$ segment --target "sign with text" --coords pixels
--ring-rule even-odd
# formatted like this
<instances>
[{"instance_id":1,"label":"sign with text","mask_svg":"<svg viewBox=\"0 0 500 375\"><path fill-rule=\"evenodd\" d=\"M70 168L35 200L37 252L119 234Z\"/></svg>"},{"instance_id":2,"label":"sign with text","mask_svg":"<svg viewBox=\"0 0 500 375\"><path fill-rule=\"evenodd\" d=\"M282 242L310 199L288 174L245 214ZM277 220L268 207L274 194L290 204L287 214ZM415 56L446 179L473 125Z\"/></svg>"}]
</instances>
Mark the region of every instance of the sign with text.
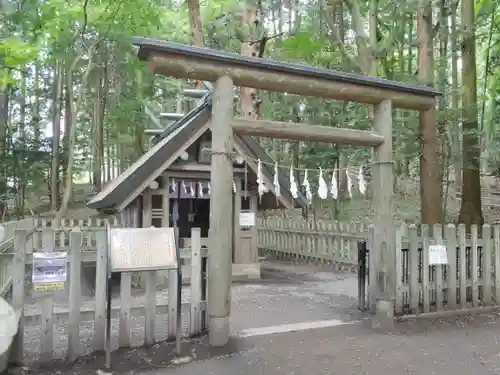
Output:
<instances>
[{"instance_id":1,"label":"sign with text","mask_svg":"<svg viewBox=\"0 0 500 375\"><path fill-rule=\"evenodd\" d=\"M253 212L241 212L239 218L239 222L240 226L244 227L248 227L255 226L255 213Z\"/></svg>"},{"instance_id":2,"label":"sign with text","mask_svg":"<svg viewBox=\"0 0 500 375\"><path fill-rule=\"evenodd\" d=\"M429 265L444 265L448 264L447 251L447 250L445 245L430 245L428 246L429 258Z\"/></svg>"},{"instance_id":3,"label":"sign with text","mask_svg":"<svg viewBox=\"0 0 500 375\"><path fill-rule=\"evenodd\" d=\"M59 290L63 290L67 279L67 252L53 252L49 253L41 252L34 252L33 255L32 280L33 286L33 290L43 292Z\"/></svg>"},{"instance_id":4,"label":"sign with text","mask_svg":"<svg viewBox=\"0 0 500 375\"><path fill-rule=\"evenodd\" d=\"M158 270L174 269L178 268L174 228L113 228L109 230L109 246L108 253L111 272L149 271Z\"/></svg>"}]
</instances>

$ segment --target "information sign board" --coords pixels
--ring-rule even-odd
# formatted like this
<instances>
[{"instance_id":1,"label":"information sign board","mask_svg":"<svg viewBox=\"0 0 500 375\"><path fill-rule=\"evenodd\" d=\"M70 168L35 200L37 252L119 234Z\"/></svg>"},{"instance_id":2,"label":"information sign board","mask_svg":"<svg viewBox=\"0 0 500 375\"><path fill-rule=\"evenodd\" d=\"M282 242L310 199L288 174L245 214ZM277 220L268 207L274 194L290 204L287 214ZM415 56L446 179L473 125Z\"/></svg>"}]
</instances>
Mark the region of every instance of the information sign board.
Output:
<instances>
[{"instance_id":1,"label":"information sign board","mask_svg":"<svg viewBox=\"0 0 500 375\"><path fill-rule=\"evenodd\" d=\"M145 271L175 269L178 268L174 228L111 228L109 234L109 256L110 272L117 272Z\"/></svg>"}]
</instances>

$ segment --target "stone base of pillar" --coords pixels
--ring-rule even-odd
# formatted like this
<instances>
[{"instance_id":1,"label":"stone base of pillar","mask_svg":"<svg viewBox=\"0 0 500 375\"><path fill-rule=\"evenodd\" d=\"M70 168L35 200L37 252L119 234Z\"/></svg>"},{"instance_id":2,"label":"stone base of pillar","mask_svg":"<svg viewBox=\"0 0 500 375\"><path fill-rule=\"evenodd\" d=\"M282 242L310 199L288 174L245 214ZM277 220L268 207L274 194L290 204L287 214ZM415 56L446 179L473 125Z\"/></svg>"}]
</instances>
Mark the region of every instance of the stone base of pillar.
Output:
<instances>
[{"instance_id":1,"label":"stone base of pillar","mask_svg":"<svg viewBox=\"0 0 500 375\"><path fill-rule=\"evenodd\" d=\"M395 323L394 316L394 301L386 299L377 299L375 309L375 314L371 320L371 324L372 328L378 331L383 332L390 332L394 330Z\"/></svg>"},{"instance_id":2,"label":"stone base of pillar","mask_svg":"<svg viewBox=\"0 0 500 375\"><path fill-rule=\"evenodd\" d=\"M261 276L261 267L260 263L251 263L247 264L232 264L232 279L233 281L256 280L260 280Z\"/></svg>"}]
</instances>

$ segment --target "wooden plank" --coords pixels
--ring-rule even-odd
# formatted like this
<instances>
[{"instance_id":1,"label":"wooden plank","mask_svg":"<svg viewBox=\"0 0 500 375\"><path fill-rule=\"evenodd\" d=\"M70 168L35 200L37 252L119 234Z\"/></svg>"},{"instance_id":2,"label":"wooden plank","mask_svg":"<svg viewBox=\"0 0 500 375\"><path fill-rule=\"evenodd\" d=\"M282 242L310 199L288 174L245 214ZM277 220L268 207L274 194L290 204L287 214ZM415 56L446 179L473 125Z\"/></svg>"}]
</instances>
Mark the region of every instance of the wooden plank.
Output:
<instances>
[{"instance_id":1,"label":"wooden plank","mask_svg":"<svg viewBox=\"0 0 500 375\"><path fill-rule=\"evenodd\" d=\"M396 281L395 279L396 285L396 289L395 298L396 296L395 305L395 313L403 313L403 302L402 283L403 277L402 270L403 272L402 265L402 236L404 229L403 225L396 230L396 243L395 252L396 264L395 273Z\"/></svg>"},{"instance_id":2,"label":"wooden plank","mask_svg":"<svg viewBox=\"0 0 500 375\"><path fill-rule=\"evenodd\" d=\"M25 260L27 240L27 231L23 229L16 229L14 237L14 257L12 265L12 306L16 312L20 312L20 316L18 328L18 332L13 341L11 358L15 365L23 365L24 359L24 332L25 320L24 311L25 289Z\"/></svg>"},{"instance_id":3,"label":"wooden plank","mask_svg":"<svg viewBox=\"0 0 500 375\"><path fill-rule=\"evenodd\" d=\"M156 310L156 271L151 271L149 272L145 272L145 281L146 285L145 292L146 307L145 324L145 341L146 345L152 345L155 341Z\"/></svg>"},{"instance_id":4,"label":"wooden plank","mask_svg":"<svg viewBox=\"0 0 500 375\"><path fill-rule=\"evenodd\" d=\"M241 209L241 178L236 177L234 178L235 190L233 198L234 201L233 206L234 204L233 213L234 211L233 220L234 229L233 234L233 263L244 263L243 260L247 258L242 254L243 248L241 245L241 231L240 227L239 220Z\"/></svg>"},{"instance_id":5,"label":"wooden plank","mask_svg":"<svg viewBox=\"0 0 500 375\"><path fill-rule=\"evenodd\" d=\"M464 224L459 224L458 227L459 256L460 266L460 270L459 274L460 280L459 284L460 286L460 304L461 308L467 308L467 275L466 252L466 245L467 247L466 238L466 228Z\"/></svg>"},{"instance_id":6,"label":"wooden plank","mask_svg":"<svg viewBox=\"0 0 500 375\"><path fill-rule=\"evenodd\" d=\"M168 313L168 318L167 325L168 329L167 336L169 340L175 340L177 332L177 306L178 284L177 270L168 270L168 304L169 308Z\"/></svg>"},{"instance_id":7,"label":"wooden plank","mask_svg":"<svg viewBox=\"0 0 500 375\"><path fill-rule=\"evenodd\" d=\"M500 225L496 224L493 228L493 243L494 263L495 261L494 268L494 289L495 303L500 305Z\"/></svg>"},{"instance_id":8,"label":"wooden plank","mask_svg":"<svg viewBox=\"0 0 500 375\"><path fill-rule=\"evenodd\" d=\"M42 319L41 314L37 312L30 312L25 315L25 327L40 326ZM93 308L82 308L80 311L80 322L93 322L95 318L95 312ZM67 310L59 311L55 309L54 314L55 320L60 324L67 324L69 318L69 314ZM146 307L136 305L131 307L131 316L135 318L140 317L145 317L145 311ZM157 303L157 315L168 315L168 303ZM117 305L112 308L112 319L119 319L120 309ZM184 316L190 313L190 302L182 303L182 310ZM204 301L201 302L201 311L205 313L207 303Z\"/></svg>"},{"instance_id":9,"label":"wooden plank","mask_svg":"<svg viewBox=\"0 0 500 375\"><path fill-rule=\"evenodd\" d=\"M141 278L143 278L145 283L145 297L146 305L145 328L145 341L146 345L152 345L155 341L156 310L156 272L152 271L141 273ZM152 226L152 191L148 190L143 194L142 199L143 204L142 207L143 218L142 227L147 228Z\"/></svg>"},{"instance_id":10,"label":"wooden plank","mask_svg":"<svg viewBox=\"0 0 500 375\"><path fill-rule=\"evenodd\" d=\"M51 294L42 297L41 303L42 315L43 317L41 330L42 334L41 341L41 356L48 361L53 358L54 325L53 316L53 299ZM42 234L42 251L47 252L53 252L55 249L55 231L48 227Z\"/></svg>"},{"instance_id":11,"label":"wooden plank","mask_svg":"<svg viewBox=\"0 0 500 375\"><path fill-rule=\"evenodd\" d=\"M214 82L224 76L230 77L236 86L249 87L276 92L283 92L306 96L314 96L329 99L356 101L363 103L376 105L384 100L393 100L395 108L419 109L428 109L435 104L435 99L431 97L425 97L418 95L361 85L318 78L301 76L249 68L233 68L230 63L213 62L209 60L195 59L175 54L164 55L152 52L149 56L149 68L154 73L178 78L213 81Z\"/></svg>"},{"instance_id":12,"label":"wooden plank","mask_svg":"<svg viewBox=\"0 0 500 375\"><path fill-rule=\"evenodd\" d=\"M446 229L445 237L447 246L448 266L448 275L447 279L448 293L448 298L447 300L449 309L455 309L457 304L457 237L456 228L454 224L447 224Z\"/></svg>"},{"instance_id":13,"label":"wooden plank","mask_svg":"<svg viewBox=\"0 0 500 375\"><path fill-rule=\"evenodd\" d=\"M491 227L488 223L483 225L482 235L483 243L482 250L483 254L482 261L482 271L483 269L482 278L482 303L485 305L492 305L492 248Z\"/></svg>"},{"instance_id":14,"label":"wooden plank","mask_svg":"<svg viewBox=\"0 0 500 375\"><path fill-rule=\"evenodd\" d=\"M472 288L471 292L472 296L472 303L473 307L477 307L479 304L479 294L478 271L478 228L475 224L471 226L471 243L472 241L471 248L471 274Z\"/></svg>"},{"instance_id":15,"label":"wooden plank","mask_svg":"<svg viewBox=\"0 0 500 375\"><path fill-rule=\"evenodd\" d=\"M238 134L260 137L268 137L282 139L299 141L326 142L347 145L356 145L370 147L376 147L380 145L384 142L384 137L373 131L369 131L345 128L338 128L308 124L303 124L263 120L254 120L242 118L234 118L231 124L234 132Z\"/></svg>"},{"instance_id":16,"label":"wooden plank","mask_svg":"<svg viewBox=\"0 0 500 375\"><path fill-rule=\"evenodd\" d=\"M131 319L130 310L131 306L131 302L132 272L121 272L120 295L120 304L119 327L119 347L130 347L130 339Z\"/></svg>"},{"instance_id":17,"label":"wooden plank","mask_svg":"<svg viewBox=\"0 0 500 375\"><path fill-rule=\"evenodd\" d=\"M201 232L200 228L192 228L191 233L191 238L192 242L191 247L192 251L191 264L191 282L190 289L191 299L190 322L190 334L193 336L201 333L202 328L201 315L202 275L201 264Z\"/></svg>"},{"instance_id":18,"label":"wooden plank","mask_svg":"<svg viewBox=\"0 0 500 375\"><path fill-rule=\"evenodd\" d=\"M107 239L106 232L102 231L96 232L97 252L96 274L95 305L94 336L94 350L104 350L105 346L106 311L107 295L107 247Z\"/></svg>"},{"instance_id":19,"label":"wooden plank","mask_svg":"<svg viewBox=\"0 0 500 375\"><path fill-rule=\"evenodd\" d=\"M408 227L409 248L409 273L410 271L409 279L410 301L410 308L413 314L417 314L419 311L419 299L420 295L419 274L418 275L420 266L419 262L418 239L418 234L416 225L412 224Z\"/></svg>"},{"instance_id":20,"label":"wooden plank","mask_svg":"<svg viewBox=\"0 0 500 375\"><path fill-rule=\"evenodd\" d=\"M376 299L379 293L379 289L378 285L376 281L377 258L374 254L373 248L374 244L374 226L375 225L371 224L368 231L367 244L369 252L369 288L368 295L369 307L372 314L376 313L375 312ZM336 255L336 260L338 260L340 256Z\"/></svg>"},{"instance_id":21,"label":"wooden plank","mask_svg":"<svg viewBox=\"0 0 500 375\"><path fill-rule=\"evenodd\" d=\"M446 265L435 265L436 273L435 272L436 277L435 281L436 287L436 305L437 311L442 311L444 308L444 281L443 277L444 273L443 267ZM439 245L443 245L442 228L441 224L434 224L433 229L433 233L435 241L435 244Z\"/></svg>"},{"instance_id":22,"label":"wooden plank","mask_svg":"<svg viewBox=\"0 0 500 375\"><path fill-rule=\"evenodd\" d=\"M82 252L82 263L90 263L97 262L98 257L97 252L95 248L89 249L84 248ZM191 248L181 248L180 251L181 259L185 260L189 260L191 257ZM27 253L25 257L25 264L32 264L33 258L32 253ZM208 255L208 248L202 248L201 253L202 258L206 258ZM7 257L11 258L14 254L10 252L8 253L0 253L0 258ZM66 251L70 252L70 247L65 247L67 248L57 249L57 251ZM68 263L70 262L68 259Z\"/></svg>"},{"instance_id":23,"label":"wooden plank","mask_svg":"<svg viewBox=\"0 0 500 375\"><path fill-rule=\"evenodd\" d=\"M80 321L81 288L81 256L82 232L77 228L71 232L69 237L70 245L72 250L70 254L71 259L70 268L69 293L69 313L68 336L68 352L67 356L69 362L74 362L78 357L80 350L80 339L79 335L80 331L79 327Z\"/></svg>"},{"instance_id":24,"label":"wooden plank","mask_svg":"<svg viewBox=\"0 0 500 375\"><path fill-rule=\"evenodd\" d=\"M424 313L430 312L430 292L429 267L429 260L428 247L430 242L429 235L429 229L428 225L424 224L421 226L422 238L422 300Z\"/></svg>"}]
</instances>

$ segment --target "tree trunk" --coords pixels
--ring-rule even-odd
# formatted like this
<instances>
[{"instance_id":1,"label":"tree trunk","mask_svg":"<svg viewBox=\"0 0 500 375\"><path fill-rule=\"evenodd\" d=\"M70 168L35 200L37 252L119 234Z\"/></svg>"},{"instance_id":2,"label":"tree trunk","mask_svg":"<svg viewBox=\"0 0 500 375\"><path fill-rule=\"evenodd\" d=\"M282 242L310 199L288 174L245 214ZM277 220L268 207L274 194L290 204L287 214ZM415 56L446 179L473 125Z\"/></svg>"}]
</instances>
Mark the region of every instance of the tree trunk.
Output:
<instances>
[{"instance_id":1,"label":"tree trunk","mask_svg":"<svg viewBox=\"0 0 500 375\"><path fill-rule=\"evenodd\" d=\"M63 71L60 63L56 63L54 69L54 78L52 90L52 130L53 136L52 140L51 174L50 192L51 210L55 212L58 209L60 177L60 157L59 153L60 149L61 115L61 111L63 79Z\"/></svg>"},{"instance_id":2,"label":"tree trunk","mask_svg":"<svg viewBox=\"0 0 500 375\"><path fill-rule=\"evenodd\" d=\"M439 154L439 144L437 126L437 122L435 116L435 111L430 110L426 113L422 112L419 117L420 127L421 150L420 157L420 186L421 208L421 222L424 224L431 224L440 223L442 215L441 211L442 207L441 186ZM418 70L420 83L425 85L434 86L433 70L434 66L433 49L432 20L432 10L430 0L419 0L417 12L417 32L419 47L419 63Z\"/></svg>"},{"instance_id":3,"label":"tree trunk","mask_svg":"<svg viewBox=\"0 0 500 375\"><path fill-rule=\"evenodd\" d=\"M65 134L67 141L68 150L66 172L64 180L64 188L63 197L60 209L57 213L53 222L53 227L59 227L62 219L66 214L68 210L72 194L73 180L74 152L76 145L76 122L78 114L78 111L85 95L85 89L87 85L88 79L92 64L92 55L90 55L88 64L80 82L79 95L74 106L73 91L73 73L77 63L81 60L82 56L76 57L72 64L68 67L66 77L66 97L65 97L67 106L66 110L66 114L71 120L71 122L66 122L66 130L69 126L69 133Z\"/></svg>"},{"instance_id":4,"label":"tree trunk","mask_svg":"<svg viewBox=\"0 0 500 375\"><path fill-rule=\"evenodd\" d=\"M450 129L450 137L453 165L455 185L458 187L462 187L462 164L460 140L462 131L461 124L461 119L459 113L459 100L458 77L458 55L457 14L458 0L454 1L456 2L451 6L452 11L451 12L451 69L452 91L451 100L452 117L453 124Z\"/></svg>"},{"instance_id":5,"label":"tree trunk","mask_svg":"<svg viewBox=\"0 0 500 375\"><path fill-rule=\"evenodd\" d=\"M439 56L438 77L439 91L444 94L439 98L438 107L438 130L441 142L439 146L440 162L439 166L440 170L441 189L440 192L442 199L442 205L441 212L445 214L446 210L447 195L449 179L449 156L450 154L446 135L448 114L447 107L447 80L448 48L448 35L449 31L448 24L448 15L447 0L440 0L439 25Z\"/></svg>"},{"instance_id":6,"label":"tree trunk","mask_svg":"<svg viewBox=\"0 0 500 375\"><path fill-rule=\"evenodd\" d=\"M477 81L475 47L475 28L474 0L462 0L461 5L461 15L463 40L462 45L462 82L463 88L462 92L463 122L463 167L462 200L460 212L458 221L467 225L476 224L481 225L485 222L482 214L481 197L480 170L480 142L478 134L477 103L477 92L476 85Z\"/></svg>"},{"instance_id":7,"label":"tree trunk","mask_svg":"<svg viewBox=\"0 0 500 375\"><path fill-rule=\"evenodd\" d=\"M0 167L0 195L5 195L7 188L7 174L5 162L4 163L5 159L7 147L6 143L7 139L7 135L9 112L9 88L7 84L2 84L0 95L0 160L2 160ZM3 213L5 208L4 206L3 199L0 198L0 212ZM5 70L4 76L1 78L7 83L7 71Z\"/></svg>"},{"instance_id":8,"label":"tree trunk","mask_svg":"<svg viewBox=\"0 0 500 375\"><path fill-rule=\"evenodd\" d=\"M246 40L241 43L241 54L245 56L251 56L255 57L259 56L259 49L260 43L251 41L258 41L258 33L260 21L260 9L257 7L253 8L248 4L246 4L243 9L242 14L242 26L246 31L244 34ZM257 96L257 89L245 87L240 87L240 104L243 117L255 120L259 118L259 104Z\"/></svg>"},{"instance_id":9,"label":"tree trunk","mask_svg":"<svg viewBox=\"0 0 500 375\"><path fill-rule=\"evenodd\" d=\"M93 129L93 165L92 163L93 185L94 189L97 193L102 190L102 184L103 176L102 167L104 163L104 134L103 130L108 90L107 55L105 42L101 42L98 47L96 56L99 60L98 66L102 65L104 68L95 68L95 87Z\"/></svg>"},{"instance_id":10,"label":"tree trunk","mask_svg":"<svg viewBox=\"0 0 500 375\"><path fill-rule=\"evenodd\" d=\"M203 42L203 32L201 23L200 10L199 0L188 0L188 10L190 26L190 44L197 47L202 47L204 43ZM196 81L195 87L199 89L203 87L203 81Z\"/></svg>"}]
</instances>

